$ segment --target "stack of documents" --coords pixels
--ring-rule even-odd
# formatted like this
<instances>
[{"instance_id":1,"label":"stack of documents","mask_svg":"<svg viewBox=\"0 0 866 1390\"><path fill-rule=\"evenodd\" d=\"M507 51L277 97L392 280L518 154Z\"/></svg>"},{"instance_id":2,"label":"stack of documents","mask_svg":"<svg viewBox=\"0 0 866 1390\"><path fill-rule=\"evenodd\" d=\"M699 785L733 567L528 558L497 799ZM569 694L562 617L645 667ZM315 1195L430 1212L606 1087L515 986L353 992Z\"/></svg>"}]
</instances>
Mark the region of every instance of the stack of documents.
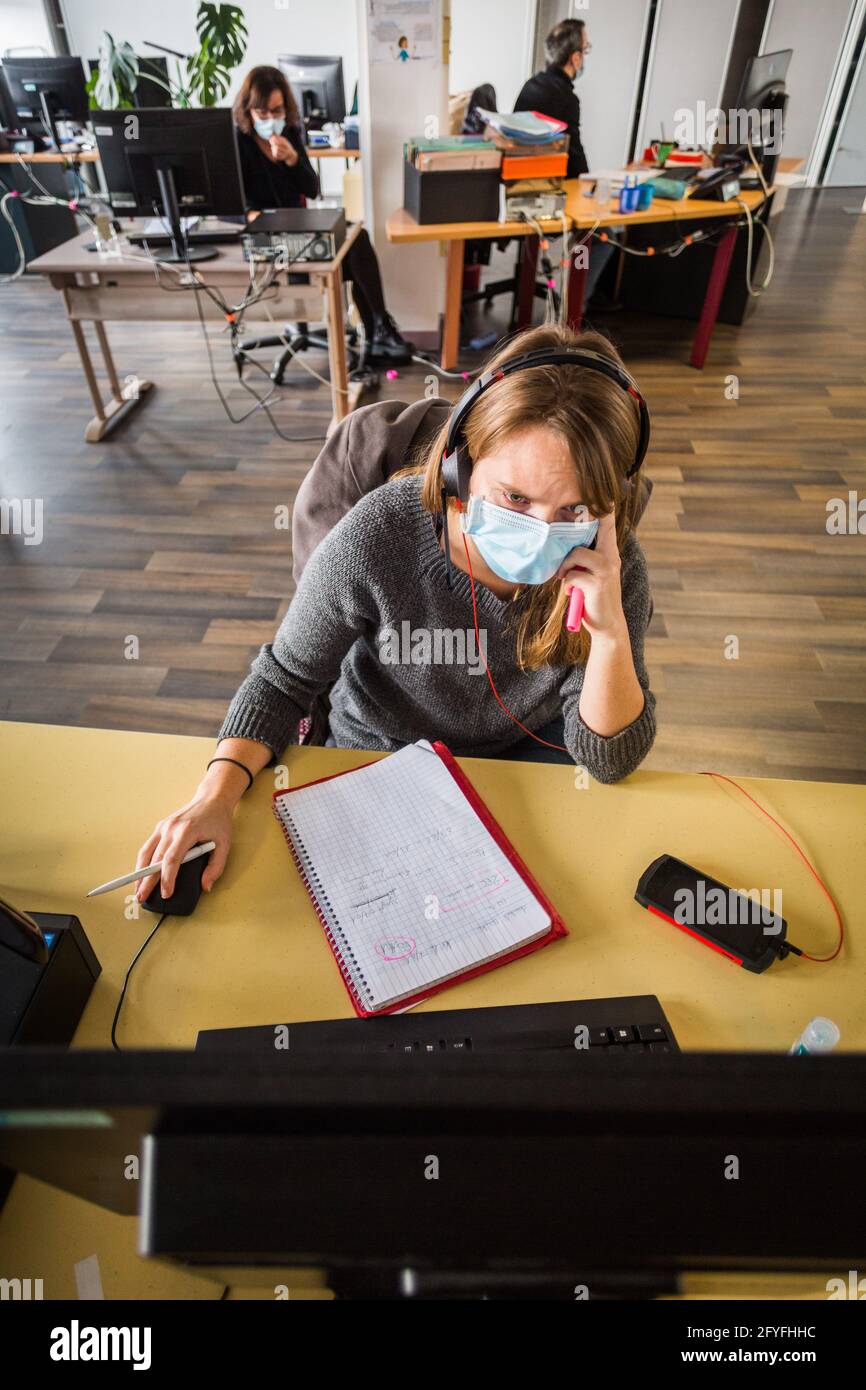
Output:
<instances>
[{"instance_id":1,"label":"stack of documents","mask_svg":"<svg viewBox=\"0 0 866 1390\"><path fill-rule=\"evenodd\" d=\"M500 136L508 143L506 147L513 148L518 146L537 145L549 146L563 135L568 129L565 123L539 113L522 111L513 113L492 112L478 107L478 114L485 123L494 142L501 145Z\"/></svg>"},{"instance_id":2,"label":"stack of documents","mask_svg":"<svg viewBox=\"0 0 866 1390\"><path fill-rule=\"evenodd\" d=\"M435 172L464 170L499 169L501 162L501 152L481 135L457 135L435 138L412 137L404 146L404 155L407 161L423 172Z\"/></svg>"}]
</instances>

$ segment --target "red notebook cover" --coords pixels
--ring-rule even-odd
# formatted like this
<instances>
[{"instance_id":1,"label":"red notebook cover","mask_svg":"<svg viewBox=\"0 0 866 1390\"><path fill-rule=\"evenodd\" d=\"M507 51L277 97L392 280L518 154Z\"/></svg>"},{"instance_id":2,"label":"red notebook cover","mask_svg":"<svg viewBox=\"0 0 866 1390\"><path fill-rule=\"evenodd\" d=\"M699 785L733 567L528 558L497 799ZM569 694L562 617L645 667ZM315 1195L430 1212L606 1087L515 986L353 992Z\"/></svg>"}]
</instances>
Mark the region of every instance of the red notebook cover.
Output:
<instances>
[{"instance_id":1,"label":"red notebook cover","mask_svg":"<svg viewBox=\"0 0 866 1390\"><path fill-rule=\"evenodd\" d=\"M403 1011L454 985L492 970L539 949L568 933L564 922L531 873L445 745L437 741L432 746L489 833L551 920L551 926L543 936L493 960L482 964L378 1010L367 1010L358 998L351 977L345 968L338 944L333 938L316 896L315 888L307 878L285 826L280 818L276 804L279 799L303 788L291 788L273 793L274 810L300 876L323 928L356 1014L361 1017L372 1017ZM312 786L358 770L354 769L317 779L302 785Z\"/></svg>"}]
</instances>

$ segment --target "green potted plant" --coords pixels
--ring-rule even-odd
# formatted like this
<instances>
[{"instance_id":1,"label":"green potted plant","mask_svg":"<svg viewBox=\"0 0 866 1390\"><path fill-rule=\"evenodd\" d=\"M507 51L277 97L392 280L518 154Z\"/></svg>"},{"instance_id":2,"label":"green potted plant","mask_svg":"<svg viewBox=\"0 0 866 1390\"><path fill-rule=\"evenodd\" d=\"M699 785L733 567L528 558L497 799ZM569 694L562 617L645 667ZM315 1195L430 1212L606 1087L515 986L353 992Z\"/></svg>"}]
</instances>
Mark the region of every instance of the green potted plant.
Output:
<instances>
[{"instance_id":1,"label":"green potted plant","mask_svg":"<svg viewBox=\"0 0 866 1390\"><path fill-rule=\"evenodd\" d=\"M203 1L198 6L195 25L200 46L193 55L177 55L175 78L167 86L156 70L150 68L146 58L138 58L128 41L116 42L112 35L104 32L100 48L99 64L87 84L92 109L122 109L134 106L139 75L146 72L149 79L170 91L173 104L179 107L212 107L218 105L228 90L233 69L241 62L246 51L248 34L244 13L238 5Z\"/></svg>"},{"instance_id":2,"label":"green potted plant","mask_svg":"<svg viewBox=\"0 0 866 1390\"><path fill-rule=\"evenodd\" d=\"M117 43L107 30L103 34L100 46L98 65L92 72L86 85L91 109L111 110L132 107L139 74L139 59L128 42Z\"/></svg>"},{"instance_id":3,"label":"green potted plant","mask_svg":"<svg viewBox=\"0 0 866 1390\"><path fill-rule=\"evenodd\" d=\"M217 3L202 0L197 11L196 28L199 40L199 49L187 63L186 80L192 103L205 107L217 106L228 90L233 69L242 61L247 48L248 34L243 10L235 4Z\"/></svg>"}]
</instances>

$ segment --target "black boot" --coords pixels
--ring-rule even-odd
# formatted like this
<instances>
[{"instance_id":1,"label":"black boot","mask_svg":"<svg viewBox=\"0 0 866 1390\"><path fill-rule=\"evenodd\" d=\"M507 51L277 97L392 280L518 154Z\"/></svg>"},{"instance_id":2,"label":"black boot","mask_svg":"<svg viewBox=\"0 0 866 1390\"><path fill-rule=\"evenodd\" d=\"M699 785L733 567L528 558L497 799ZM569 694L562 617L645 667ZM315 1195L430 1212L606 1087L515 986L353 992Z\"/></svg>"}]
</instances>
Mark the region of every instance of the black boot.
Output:
<instances>
[{"instance_id":1,"label":"black boot","mask_svg":"<svg viewBox=\"0 0 866 1390\"><path fill-rule=\"evenodd\" d=\"M369 358L382 362L386 361L393 364L407 364L416 352L415 344L404 339L391 315L387 313L374 315L373 332L368 343Z\"/></svg>"}]
</instances>

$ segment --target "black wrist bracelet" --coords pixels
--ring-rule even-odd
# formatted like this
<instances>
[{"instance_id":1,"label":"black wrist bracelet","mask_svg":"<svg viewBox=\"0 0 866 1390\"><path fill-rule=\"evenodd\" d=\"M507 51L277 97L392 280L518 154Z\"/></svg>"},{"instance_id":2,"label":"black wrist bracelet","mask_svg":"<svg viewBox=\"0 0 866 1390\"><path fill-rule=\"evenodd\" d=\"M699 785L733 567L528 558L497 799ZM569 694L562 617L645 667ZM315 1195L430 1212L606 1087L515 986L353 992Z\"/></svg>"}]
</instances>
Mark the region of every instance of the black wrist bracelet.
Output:
<instances>
[{"instance_id":1,"label":"black wrist bracelet","mask_svg":"<svg viewBox=\"0 0 866 1390\"><path fill-rule=\"evenodd\" d=\"M254 779L253 775L247 767L237 760L229 757L216 757L207 764L207 769L216 762L223 761L233 764L245 772L248 779L248 790L253 784Z\"/></svg>"}]
</instances>

